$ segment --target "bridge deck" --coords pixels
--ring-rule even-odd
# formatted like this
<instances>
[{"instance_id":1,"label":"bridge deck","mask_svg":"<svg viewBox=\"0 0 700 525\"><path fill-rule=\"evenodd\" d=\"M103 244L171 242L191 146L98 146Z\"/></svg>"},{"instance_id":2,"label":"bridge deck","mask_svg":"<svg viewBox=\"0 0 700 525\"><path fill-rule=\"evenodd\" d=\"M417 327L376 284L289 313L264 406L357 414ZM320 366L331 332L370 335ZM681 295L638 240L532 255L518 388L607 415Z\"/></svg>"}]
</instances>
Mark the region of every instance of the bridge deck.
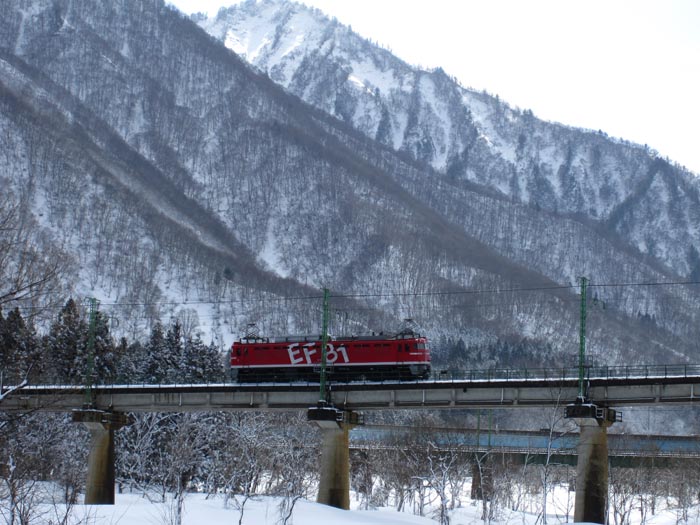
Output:
<instances>
[{"instance_id":1,"label":"bridge deck","mask_svg":"<svg viewBox=\"0 0 700 525\"><path fill-rule=\"evenodd\" d=\"M572 378L540 377L516 378L457 379L435 379L423 381L332 383L332 402L338 407L356 410L378 409L465 408L498 408L562 406L574 401L578 392L578 382ZM298 410L315 405L319 397L319 383L275 383L241 384L228 383L205 385L100 385L92 387L96 408L128 412L149 411L206 411L260 409ZM695 374L679 375L615 377L590 377L588 392L591 401L601 406L631 406L665 404L691 404L700 400L700 372ZM83 387L58 385L24 387L0 399L0 410L31 410L62 411L80 408L86 400Z\"/></svg>"}]
</instances>

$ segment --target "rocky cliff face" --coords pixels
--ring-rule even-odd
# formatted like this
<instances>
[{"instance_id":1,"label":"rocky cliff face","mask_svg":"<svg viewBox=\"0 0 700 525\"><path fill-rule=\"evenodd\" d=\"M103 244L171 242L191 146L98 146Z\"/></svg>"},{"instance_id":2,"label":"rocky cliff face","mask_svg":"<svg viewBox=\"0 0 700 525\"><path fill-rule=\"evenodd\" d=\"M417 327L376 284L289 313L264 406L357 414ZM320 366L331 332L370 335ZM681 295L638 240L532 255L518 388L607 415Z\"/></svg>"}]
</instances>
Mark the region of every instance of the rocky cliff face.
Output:
<instances>
[{"instance_id":1,"label":"rocky cliff face","mask_svg":"<svg viewBox=\"0 0 700 525\"><path fill-rule=\"evenodd\" d=\"M282 86L309 103L353 126L365 135L433 167L438 174L454 182L474 181L512 200L559 214L590 219L643 255L657 259L677 274L688 275L695 269L688 255L689 246L700 247L700 179L660 159L645 147L611 139L602 132L577 129L538 120L531 112L512 108L496 97L464 88L441 70L423 71L405 63L320 12L286 0L247 1L220 12L214 18L197 20L203 28Z\"/></svg>"},{"instance_id":2,"label":"rocky cliff face","mask_svg":"<svg viewBox=\"0 0 700 525\"><path fill-rule=\"evenodd\" d=\"M414 317L435 340L458 340L492 349L497 341L534 341L526 361L540 366L571 363L577 339L578 313L575 279L584 274L601 284L673 281L691 271L688 253L697 207L696 179L635 146L614 143L602 136L543 123L488 96L465 91L440 72L417 72L361 41L366 70L372 64L388 78L402 79L390 105L388 84L368 86L368 79L310 55L295 68L281 58L303 52L304 45L264 52L279 57L269 76L284 82L282 88L162 1L44 0L0 3L5 15L0 23L0 177L24 218L69 260L63 279L78 294L97 295L120 322L119 330L136 338L153 320L195 311L207 335L228 343L250 321L269 333L319 330L319 287L331 288L334 332L392 329L402 317ZM694 360L699 323L697 295L685 286L617 286L592 289L607 309L592 309L589 324L592 349L607 362ZM330 57L356 36L327 20L322 47ZM458 357L472 365L507 364L506 356L487 352ZM594 185L607 174L616 174L606 190L570 192L565 185ZM305 12L293 4L261 3L260 8L279 8L287 19ZM347 95L327 91L328 74ZM311 106L285 90L302 90ZM280 21L277 41L288 38ZM323 74L302 63L317 61ZM551 159L570 158L566 169ZM384 104L373 114L369 101ZM532 356L539 343L548 351ZM654 243L654 253L639 241ZM332 109L318 101L333 99Z\"/></svg>"}]
</instances>

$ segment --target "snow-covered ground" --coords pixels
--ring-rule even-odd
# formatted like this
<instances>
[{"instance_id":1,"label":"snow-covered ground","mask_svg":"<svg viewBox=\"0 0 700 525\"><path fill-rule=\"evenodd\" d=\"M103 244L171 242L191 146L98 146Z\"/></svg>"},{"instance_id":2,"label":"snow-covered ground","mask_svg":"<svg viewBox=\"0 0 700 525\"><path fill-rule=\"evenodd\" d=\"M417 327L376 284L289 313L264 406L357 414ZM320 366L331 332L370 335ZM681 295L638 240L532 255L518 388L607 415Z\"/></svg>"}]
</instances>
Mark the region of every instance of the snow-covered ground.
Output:
<instances>
[{"instance_id":1,"label":"snow-covered ground","mask_svg":"<svg viewBox=\"0 0 700 525\"><path fill-rule=\"evenodd\" d=\"M77 505L71 510L69 524L110 525L165 525L173 523L174 502L155 503L137 494L117 494L115 506L89 506ZM291 518L286 522L290 525L388 525L435 525L436 520L390 509L360 510L356 508L349 511L345 511L299 499L296 504ZM241 517L241 510L232 499L225 505L223 497L208 497L202 494L188 494L184 500L183 525L195 525L238 524ZM245 504L241 524L246 525L276 525L284 523L280 513L281 498L261 497L248 500ZM700 507L693 507L689 510L687 522L679 521L679 513L674 509L660 505L656 515L646 517L645 525L675 525L679 523L695 524L700 523ZM535 514L500 509L490 523L501 525L535 525L543 521ZM480 503L476 502L450 512L450 525L473 525L482 524ZM59 523L65 510L62 505L43 505L35 511L33 523ZM573 516L554 513L548 515L547 523L554 524L573 522ZM638 512L632 512L630 525L640 525L641 518ZM614 523L612 516L609 523Z\"/></svg>"},{"instance_id":2,"label":"snow-covered ground","mask_svg":"<svg viewBox=\"0 0 700 525\"><path fill-rule=\"evenodd\" d=\"M142 525L173 524L174 502L154 503L145 498L135 494L117 494L115 506L88 506L78 505L73 508L71 524L113 525L117 524ZM406 513L399 513L391 509L373 510L357 510L345 511L299 499L294 508L292 518L286 522L290 525L358 525L434 525L434 520ZM231 499L226 506L222 497L207 497L202 494L190 494L185 498L182 525L194 525L237 524L242 515L240 509ZM280 513L281 498L259 497L247 501L244 507L242 525L276 525L283 522ZM55 509L48 510L47 505L46 523Z\"/></svg>"}]
</instances>

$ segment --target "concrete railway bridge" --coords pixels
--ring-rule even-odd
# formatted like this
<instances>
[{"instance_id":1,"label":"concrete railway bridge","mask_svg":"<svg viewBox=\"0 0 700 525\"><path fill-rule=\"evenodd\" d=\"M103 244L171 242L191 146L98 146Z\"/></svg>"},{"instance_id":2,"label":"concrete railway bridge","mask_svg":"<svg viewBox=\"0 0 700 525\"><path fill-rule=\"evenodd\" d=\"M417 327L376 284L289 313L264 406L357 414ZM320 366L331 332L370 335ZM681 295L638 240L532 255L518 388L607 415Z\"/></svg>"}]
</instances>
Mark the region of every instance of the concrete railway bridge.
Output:
<instances>
[{"instance_id":1,"label":"concrete railway bridge","mask_svg":"<svg viewBox=\"0 0 700 525\"><path fill-rule=\"evenodd\" d=\"M74 421L84 423L92 431L85 502L89 504L109 504L114 502L114 431L129 423L129 412L175 412L257 410L308 410L309 418L321 426L324 440L318 501L343 508L349 505L349 432L362 421L360 411L416 409L516 409L532 407L560 408L579 425L577 449L576 520L602 523L607 493L608 443L607 428L620 419L619 407L662 405L689 405L700 401L700 365L588 368L585 380L585 397L581 396L580 369L447 371L425 381L331 383L326 400L319 401L319 383L285 383L166 385L95 385L88 388L64 385L34 385L6 386L0 390L0 411L72 411Z\"/></svg>"}]
</instances>

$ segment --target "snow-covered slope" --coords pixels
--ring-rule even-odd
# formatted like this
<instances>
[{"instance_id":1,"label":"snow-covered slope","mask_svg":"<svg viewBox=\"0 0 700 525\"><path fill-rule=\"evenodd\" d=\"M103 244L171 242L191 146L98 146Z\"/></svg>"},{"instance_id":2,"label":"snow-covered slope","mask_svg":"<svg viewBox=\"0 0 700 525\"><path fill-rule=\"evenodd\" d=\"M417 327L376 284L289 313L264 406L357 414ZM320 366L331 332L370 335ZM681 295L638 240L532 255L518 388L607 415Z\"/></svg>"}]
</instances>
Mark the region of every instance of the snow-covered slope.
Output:
<instances>
[{"instance_id":1,"label":"snow-covered slope","mask_svg":"<svg viewBox=\"0 0 700 525\"><path fill-rule=\"evenodd\" d=\"M197 20L202 27L256 67L268 73L270 78L306 101L355 127L367 136L426 163L452 180L478 182L505 196L534 207L593 220L625 239L630 247L659 260L681 275L687 275L694 270L687 256L690 245L700 249L700 178L661 160L645 147L610 138L601 131L581 130L539 120L529 111L516 110L494 96L464 88L441 70L427 71L412 67L316 10L287 0L250 0L219 12L215 17Z\"/></svg>"},{"instance_id":2,"label":"snow-covered slope","mask_svg":"<svg viewBox=\"0 0 700 525\"><path fill-rule=\"evenodd\" d=\"M334 291L332 332L391 330L404 317L416 318L431 338L487 345L503 340L551 345L553 352L527 356L537 366L568 364L579 324L575 280L585 274L598 283L633 283L678 280L678 271L636 251L603 222L560 213L509 197L489 185L478 184L449 169L441 173L291 95L162 1L35 0L30 13L18 3L0 0L5 16L0 21L0 177L27 217L34 216L42 234L76 261L63 277L80 294L96 294L127 336L137 338L157 319L167 320L191 309L210 323L212 339L229 342L248 322L257 322L265 334L318 331L320 286ZM607 362L693 360L698 330L698 298L685 288L611 288L596 290L609 307L589 320L591 348ZM634 206L617 205L607 222L637 240L655 193L679 182L677 170L665 162L639 157L648 181L633 192ZM456 106L438 103L440 91L454 85L441 72L412 74L404 64L406 82L421 84L439 125ZM673 227L673 236L647 230L660 254L688 250L685 230ZM367 52L362 83L388 86L397 69L369 67L380 58ZM464 166L500 166L481 138ZM469 366L505 365L509 356L469 352ZM691 191L691 184L667 192L669 208ZM460 106L475 137L494 133L476 126L465 105ZM637 151L596 137L615 156ZM427 121L407 112L405 128L420 131ZM479 115L500 108L496 100L472 93L485 106ZM505 141L512 129L487 119ZM696 208L681 205L680 216L691 222ZM512 113L515 118L545 126L529 115ZM409 93L408 104L418 92L397 90L397 100ZM323 84L309 84L313 92L324 93ZM468 92L455 90L460 105ZM339 104L356 99L332 96ZM304 50L302 41L287 56ZM684 256L677 267L689 269Z\"/></svg>"}]
</instances>

